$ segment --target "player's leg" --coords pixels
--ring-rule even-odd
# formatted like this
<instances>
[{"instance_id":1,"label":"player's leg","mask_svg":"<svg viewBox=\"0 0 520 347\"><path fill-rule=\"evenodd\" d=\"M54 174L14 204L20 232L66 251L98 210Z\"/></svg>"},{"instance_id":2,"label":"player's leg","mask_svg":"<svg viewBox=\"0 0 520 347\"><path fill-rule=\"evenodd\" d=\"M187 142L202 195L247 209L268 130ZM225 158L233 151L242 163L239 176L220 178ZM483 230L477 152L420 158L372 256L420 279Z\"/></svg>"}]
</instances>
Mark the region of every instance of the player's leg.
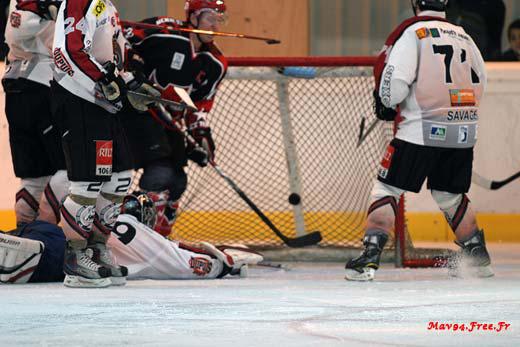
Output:
<instances>
[{"instance_id":1,"label":"player's leg","mask_svg":"<svg viewBox=\"0 0 520 347\"><path fill-rule=\"evenodd\" d=\"M489 277L493 275L490 258L485 243L484 233L478 226L475 213L466 194L470 190L473 156L473 149L469 149L446 149L442 151L437 164L437 170L428 178L428 188L431 189L432 196L443 213L457 239L456 243L461 247L461 251L450 263L450 275L464 275L463 271L468 270L480 277Z\"/></svg>"},{"instance_id":2,"label":"player's leg","mask_svg":"<svg viewBox=\"0 0 520 347\"><path fill-rule=\"evenodd\" d=\"M60 169L52 176L46 186L40 202L40 211L37 219L58 225L61 219L60 208L62 203L69 192L70 184L67 175L67 171L63 169Z\"/></svg>"},{"instance_id":3,"label":"player's leg","mask_svg":"<svg viewBox=\"0 0 520 347\"><path fill-rule=\"evenodd\" d=\"M63 133L62 141L67 167L68 176L71 182L69 192L60 209L64 233L67 239L67 247L65 252L64 271L66 275L64 285L71 287L105 287L110 286L111 270L93 261L93 250L87 247L87 241L92 233L96 204L103 182L110 180L112 168L113 151L110 122L113 116L101 108L73 95L56 84L53 87L53 96L55 117L58 121L60 129Z\"/></svg>"},{"instance_id":4,"label":"player's leg","mask_svg":"<svg viewBox=\"0 0 520 347\"><path fill-rule=\"evenodd\" d=\"M405 191L419 192L430 168L429 159L430 149L395 139L389 145L381 163L378 173L378 179L371 193L370 205L367 214L367 220L363 242L364 250L359 257L349 260L346 265L346 280L367 281L374 279L375 272L379 267L381 254L395 225L398 201Z\"/></svg>"},{"instance_id":5,"label":"player's leg","mask_svg":"<svg viewBox=\"0 0 520 347\"><path fill-rule=\"evenodd\" d=\"M158 221L154 229L165 236L169 235L175 221L178 205L178 199L186 188L186 176L182 168L184 164L176 165L177 157L184 157L184 139L179 134L169 134L149 115L130 111L121 118L135 162L134 169L143 169L143 173L140 178L139 189L150 193L150 197L155 201L158 212ZM174 151L172 145L176 146Z\"/></svg>"},{"instance_id":6,"label":"player's leg","mask_svg":"<svg viewBox=\"0 0 520 347\"><path fill-rule=\"evenodd\" d=\"M113 173L110 181L103 183L100 194L97 199L96 204L96 212L92 232L88 240L88 246L93 249L95 261L106 267L110 268L112 275L111 280L113 285L119 286L125 284L128 273L128 269L124 266L118 265L111 252L109 247L107 247L107 242L120 211L123 199L126 194L131 182L131 171L127 170L119 173Z\"/></svg>"},{"instance_id":7,"label":"player's leg","mask_svg":"<svg viewBox=\"0 0 520 347\"><path fill-rule=\"evenodd\" d=\"M128 192L132 179L132 172L133 162L126 135L123 127L118 117L112 117L110 127L113 140L113 172L109 181L103 183L100 194L96 203L96 215L94 221L93 231L89 240L89 245L94 251L94 259L102 265L111 269L112 275L111 280L113 285L121 286L125 284L128 273L128 269L124 266L118 264L107 244L107 241L119 215L123 199Z\"/></svg>"},{"instance_id":8,"label":"player's leg","mask_svg":"<svg viewBox=\"0 0 520 347\"><path fill-rule=\"evenodd\" d=\"M17 218L17 224L29 223L36 219L40 207L39 203L45 187L55 170L52 159L47 154L44 139L51 136L56 136L51 120L49 106L49 87L24 79L10 80L4 78L3 82L6 95L5 111L9 125L9 133L12 158L15 175L21 179L21 184L16 196L15 210Z\"/></svg>"},{"instance_id":9,"label":"player's leg","mask_svg":"<svg viewBox=\"0 0 520 347\"><path fill-rule=\"evenodd\" d=\"M176 220L179 201L187 186L187 176L182 166L177 165L169 158L165 159L160 159L149 163L145 166L143 175L141 177L140 188L147 193L154 202L157 210L157 221L154 230L164 236L169 235Z\"/></svg>"}]
</instances>

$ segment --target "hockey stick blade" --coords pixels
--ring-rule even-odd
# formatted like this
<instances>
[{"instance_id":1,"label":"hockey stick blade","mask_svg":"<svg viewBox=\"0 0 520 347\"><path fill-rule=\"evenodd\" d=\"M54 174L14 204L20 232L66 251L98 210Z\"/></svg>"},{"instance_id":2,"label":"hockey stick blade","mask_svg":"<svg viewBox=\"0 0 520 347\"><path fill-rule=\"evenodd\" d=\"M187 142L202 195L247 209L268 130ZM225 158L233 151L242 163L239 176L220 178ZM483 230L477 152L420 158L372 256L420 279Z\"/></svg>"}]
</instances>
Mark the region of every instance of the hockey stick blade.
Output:
<instances>
[{"instance_id":1,"label":"hockey stick blade","mask_svg":"<svg viewBox=\"0 0 520 347\"><path fill-rule=\"evenodd\" d=\"M256 205L236 184L230 177L226 175L218 165L214 161L210 161L210 165L228 184L244 201L271 230L288 246L294 248L298 248L306 246L314 245L320 242L322 238L320 231L314 231L308 234L299 237L293 238L288 237L282 233L260 209Z\"/></svg>"},{"instance_id":2,"label":"hockey stick blade","mask_svg":"<svg viewBox=\"0 0 520 347\"><path fill-rule=\"evenodd\" d=\"M489 179L485 178L481 176L477 173L473 171L472 178L472 182L483 188L490 190L497 190L510 183L520 177L520 171L516 173L505 179L501 181L493 181Z\"/></svg>"},{"instance_id":3,"label":"hockey stick blade","mask_svg":"<svg viewBox=\"0 0 520 347\"><path fill-rule=\"evenodd\" d=\"M136 96L143 98L147 100L155 102L172 107L174 110L178 111L182 111L186 109L187 109L191 111L197 111L197 108L189 105L183 102L180 103L159 97L157 97L150 95L129 90L127 93Z\"/></svg>"}]
</instances>

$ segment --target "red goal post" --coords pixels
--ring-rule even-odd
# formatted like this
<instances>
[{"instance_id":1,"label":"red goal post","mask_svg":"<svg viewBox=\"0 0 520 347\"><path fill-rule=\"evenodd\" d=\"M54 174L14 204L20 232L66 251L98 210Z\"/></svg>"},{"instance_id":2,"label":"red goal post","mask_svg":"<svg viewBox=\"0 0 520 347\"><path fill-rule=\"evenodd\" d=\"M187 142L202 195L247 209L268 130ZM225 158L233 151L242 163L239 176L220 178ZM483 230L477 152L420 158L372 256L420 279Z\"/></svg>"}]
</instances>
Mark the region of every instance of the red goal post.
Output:
<instances>
[{"instance_id":1,"label":"red goal post","mask_svg":"<svg viewBox=\"0 0 520 347\"><path fill-rule=\"evenodd\" d=\"M374 57L326 57L280 58L269 57L265 58L229 58L229 70L217 93L215 104L209 118L217 146L216 161L273 223L288 237L302 236L313 230L319 230L324 238L318 246L296 251L303 258L333 250L343 254L346 249L360 250L368 200L378 166L388 142L392 137L392 124L376 121L372 103ZM191 164L188 170L189 186L182 199L178 219L174 227L174 238L195 242L203 240L215 243L240 243L263 249L285 249L284 244L213 170L199 168ZM435 266L438 262L437 256L444 254L443 250L418 251L414 248L407 232L403 199L400 204L400 211L394 241L389 243L389 249L394 250L396 264L403 266ZM361 130L366 136L359 142ZM289 201L291 196L300 198L295 200ZM289 256L296 260L300 256Z\"/></svg>"}]
</instances>

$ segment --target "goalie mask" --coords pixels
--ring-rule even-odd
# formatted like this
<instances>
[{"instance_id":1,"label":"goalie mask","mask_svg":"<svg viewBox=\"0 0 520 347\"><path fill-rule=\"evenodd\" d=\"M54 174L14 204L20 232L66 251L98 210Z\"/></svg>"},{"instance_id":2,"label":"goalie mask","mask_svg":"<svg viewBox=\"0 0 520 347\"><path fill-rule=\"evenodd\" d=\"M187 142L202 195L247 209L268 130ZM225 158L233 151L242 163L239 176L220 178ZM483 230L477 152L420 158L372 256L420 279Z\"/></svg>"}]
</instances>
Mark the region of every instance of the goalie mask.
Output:
<instances>
[{"instance_id":1,"label":"goalie mask","mask_svg":"<svg viewBox=\"0 0 520 347\"><path fill-rule=\"evenodd\" d=\"M441 12L445 12L448 1L449 0L411 0L412 6L415 14L416 14L420 11L429 10Z\"/></svg>"},{"instance_id":2,"label":"goalie mask","mask_svg":"<svg viewBox=\"0 0 520 347\"><path fill-rule=\"evenodd\" d=\"M148 196L148 195L142 192L133 192L135 193L125 196L121 208L121 214L128 214L133 216L140 222L150 228L153 229L155 225L157 217L155 207L153 202Z\"/></svg>"}]
</instances>

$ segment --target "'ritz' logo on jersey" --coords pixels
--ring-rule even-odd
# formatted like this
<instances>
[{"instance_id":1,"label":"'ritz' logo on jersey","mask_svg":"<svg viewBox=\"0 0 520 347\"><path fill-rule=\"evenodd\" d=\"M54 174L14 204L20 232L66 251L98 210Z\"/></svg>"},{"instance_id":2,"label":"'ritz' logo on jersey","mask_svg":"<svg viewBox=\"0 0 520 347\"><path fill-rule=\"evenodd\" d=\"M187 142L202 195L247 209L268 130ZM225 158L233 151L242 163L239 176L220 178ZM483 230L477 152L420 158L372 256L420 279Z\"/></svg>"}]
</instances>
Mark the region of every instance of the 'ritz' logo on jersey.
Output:
<instances>
[{"instance_id":1,"label":"'ritz' logo on jersey","mask_svg":"<svg viewBox=\"0 0 520 347\"><path fill-rule=\"evenodd\" d=\"M96 18L100 16L106 9L106 5L104 1L102 0L98 0L97 4L94 7L92 12Z\"/></svg>"},{"instance_id":2,"label":"'ritz' logo on jersey","mask_svg":"<svg viewBox=\"0 0 520 347\"><path fill-rule=\"evenodd\" d=\"M380 166L378 174L383 179L387 178L389 170L390 169L394 153L395 153L395 149L396 148L391 145L389 145L380 164Z\"/></svg>"},{"instance_id":3,"label":"'ritz' logo on jersey","mask_svg":"<svg viewBox=\"0 0 520 347\"><path fill-rule=\"evenodd\" d=\"M96 149L96 176L111 176L112 172L113 147L113 141L95 141Z\"/></svg>"},{"instance_id":4,"label":"'ritz' logo on jersey","mask_svg":"<svg viewBox=\"0 0 520 347\"><path fill-rule=\"evenodd\" d=\"M74 76L74 72L71 65L66 59L63 54L60 48L56 48L53 53L54 59L54 60L56 67L70 76Z\"/></svg>"},{"instance_id":5,"label":"'ritz' logo on jersey","mask_svg":"<svg viewBox=\"0 0 520 347\"><path fill-rule=\"evenodd\" d=\"M436 125L432 125L431 127L430 134L429 138L432 140L444 141L446 140L447 128L446 126Z\"/></svg>"}]
</instances>

